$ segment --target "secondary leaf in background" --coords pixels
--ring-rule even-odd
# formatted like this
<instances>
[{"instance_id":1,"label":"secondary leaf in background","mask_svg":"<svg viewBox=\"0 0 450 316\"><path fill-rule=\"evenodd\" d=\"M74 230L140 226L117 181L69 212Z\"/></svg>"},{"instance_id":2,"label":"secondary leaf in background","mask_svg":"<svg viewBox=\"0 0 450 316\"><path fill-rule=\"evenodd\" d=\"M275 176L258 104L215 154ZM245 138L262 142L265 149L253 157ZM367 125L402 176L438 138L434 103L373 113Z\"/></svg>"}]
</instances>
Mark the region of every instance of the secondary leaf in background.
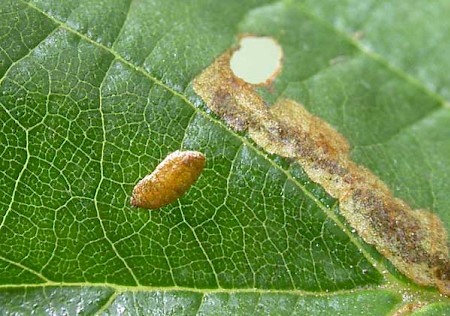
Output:
<instances>
[{"instance_id":1,"label":"secondary leaf in background","mask_svg":"<svg viewBox=\"0 0 450 316\"><path fill-rule=\"evenodd\" d=\"M280 94L302 101L311 112L327 120L351 141L353 158L380 176L400 196L416 207L425 207L435 211L449 228L447 192L450 184L441 176L449 173L449 112L440 98L424 89L428 84L412 80L388 64L389 59L363 52L358 45L315 14L315 9L289 1L150 1L120 2L80 1L74 2L32 1L0 1L0 116L1 120L0 181L0 279L3 302L3 314L18 307L49 311L56 305L76 313L79 302L66 297L82 297L85 311L135 312L134 305L162 312L178 306L189 313L189 301L195 301L195 311L208 311L211 301L216 311L231 309L284 312L286 297L295 302L289 310L311 305L311 312L333 313L338 308L370 311L377 315L387 313L410 301L449 303L435 292L411 286L344 225L329 217L318 205L328 205L338 216L338 206L319 186L312 184L297 166L277 157L267 157L242 135L233 132L206 110L192 90L189 82L237 40L237 34L249 32L275 37L282 46L286 59L281 77L275 83L274 95L264 94L268 100ZM180 148L205 152L209 165L186 197L158 212L137 212L129 207L129 196L135 183L157 165L167 154ZM432 22L431 29L445 37L448 19L432 19L418 15L417 26ZM443 3L426 4L436 14L445 11ZM389 12L404 10L392 0ZM441 78L448 71L442 63ZM420 12L421 2L417 2L415 12ZM375 33L382 25L371 25ZM154 305L149 297L160 298ZM383 13L383 5L373 4Z\"/></svg>"}]
</instances>

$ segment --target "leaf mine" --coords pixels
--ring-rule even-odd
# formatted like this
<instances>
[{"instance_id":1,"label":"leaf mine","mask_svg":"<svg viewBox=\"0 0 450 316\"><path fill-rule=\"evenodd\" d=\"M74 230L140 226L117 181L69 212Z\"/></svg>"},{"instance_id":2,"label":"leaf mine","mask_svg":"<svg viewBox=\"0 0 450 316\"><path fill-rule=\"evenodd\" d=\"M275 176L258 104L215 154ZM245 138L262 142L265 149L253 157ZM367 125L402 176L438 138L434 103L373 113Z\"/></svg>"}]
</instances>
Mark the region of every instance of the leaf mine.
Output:
<instances>
[{"instance_id":1,"label":"leaf mine","mask_svg":"<svg viewBox=\"0 0 450 316\"><path fill-rule=\"evenodd\" d=\"M248 135L256 144L269 153L293 159L301 165L311 180L321 185L330 195L339 200L341 213L349 223L367 243L375 246L378 251L394 264L397 269L420 285L435 286L444 294L450 295L450 266L447 233L439 218L432 213L424 210L414 210L404 201L395 197L383 182L367 169L354 163L349 156L349 146L347 140L325 121L309 113L303 105L288 99L280 99L273 105L268 107L265 102L257 93L254 86L235 76L230 67L230 59L234 50L229 50L220 56L194 80L193 86L195 91L212 111L223 119L234 131L248 131Z\"/></svg>"},{"instance_id":2,"label":"leaf mine","mask_svg":"<svg viewBox=\"0 0 450 316\"><path fill-rule=\"evenodd\" d=\"M137 183L133 190L130 202L132 206L150 209L157 209L165 206L171 203L183 195L199 177L205 165L206 161L205 157L202 153L195 151L175 151L167 156L156 168L152 173L146 176Z\"/></svg>"}]
</instances>

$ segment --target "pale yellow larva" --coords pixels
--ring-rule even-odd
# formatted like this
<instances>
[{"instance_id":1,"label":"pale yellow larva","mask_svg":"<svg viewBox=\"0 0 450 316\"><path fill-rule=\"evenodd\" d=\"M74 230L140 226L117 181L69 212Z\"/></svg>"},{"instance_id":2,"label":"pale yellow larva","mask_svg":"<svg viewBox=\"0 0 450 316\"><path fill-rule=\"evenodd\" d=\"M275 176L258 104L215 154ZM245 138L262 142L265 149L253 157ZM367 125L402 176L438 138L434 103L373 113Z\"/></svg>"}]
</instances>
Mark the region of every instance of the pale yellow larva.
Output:
<instances>
[{"instance_id":1,"label":"pale yellow larva","mask_svg":"<svg viewBox=\"0 0 450 316\"><path fill-rule=\"evenodd\" d=\"M175 151L167 156L156 168L152 173L146 176L137 183L133 190L130 202L132 206L150 209L157 209L165 206L171 203L183 195L199 177L206 163L206 158L202 153L195 151Z\"/></svg>"}]
</instances>

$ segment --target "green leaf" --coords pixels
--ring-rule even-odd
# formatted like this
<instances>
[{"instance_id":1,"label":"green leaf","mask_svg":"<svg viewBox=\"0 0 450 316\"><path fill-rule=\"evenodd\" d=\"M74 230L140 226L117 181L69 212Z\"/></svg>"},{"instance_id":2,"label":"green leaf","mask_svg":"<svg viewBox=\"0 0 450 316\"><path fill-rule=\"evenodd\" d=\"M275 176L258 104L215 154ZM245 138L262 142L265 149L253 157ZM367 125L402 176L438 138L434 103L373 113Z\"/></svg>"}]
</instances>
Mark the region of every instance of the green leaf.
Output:
<instances>
[{"instance_id":1,"label":"green leaf","mask_svg":"<svg viewBox=\"0 0 450 316\"><path fill-rule=\"evenodd\" d=\"M444 0L430 2L362 1L218 1L200 0L172 1L24 1L0 0L0 314L79 314L302 314L383 315L408 307L423 308L416 313L449 312L450 300L433 289L417 286L399 274L391 264L357 236L339 215L339 204L317 184L311 182L299 166L287 160L267 154L244 135L235 132L207 109L192 89L192 80L218 56L237 43L239 34L271 35L281 44L284 54L283 70L270 91L260 91L270 103L281 94L302 103L313 113L323 118L347 137L352 147L352 158L378 175L398 196L415 208L426 208L436 213L450 231L449 192L450 157L449 60L446 53L450 50L448 2ZM152 171L168 153L181 149L199 150L207 156L207 166L198 181L177 201L157 211L131 208L128 200L137 181Z\"/></svg>"}]
</instances>

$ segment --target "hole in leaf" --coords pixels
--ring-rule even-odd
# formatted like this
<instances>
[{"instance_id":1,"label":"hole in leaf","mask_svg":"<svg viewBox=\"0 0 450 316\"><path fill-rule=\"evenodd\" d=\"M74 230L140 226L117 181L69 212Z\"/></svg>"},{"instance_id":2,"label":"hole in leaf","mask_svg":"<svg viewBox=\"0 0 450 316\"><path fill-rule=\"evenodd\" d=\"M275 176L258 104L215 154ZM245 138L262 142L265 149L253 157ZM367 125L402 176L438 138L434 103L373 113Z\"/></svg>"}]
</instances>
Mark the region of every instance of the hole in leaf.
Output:
<instances>
[{"instance_id":1,"label":"hole in leaf","mask_svg":"<svg viewBox=\"0 0 450 316\"><path fill-rule=\"evenodd\" d=\"M248 36L242 38L240 41L240 48L236 51L233 54L230 61L230 66L235 76L236 76L251 84L266 84L271 82L281 70L282 49L278 43L271 37L262 37Z\"/></svg>"}]
</instances>

